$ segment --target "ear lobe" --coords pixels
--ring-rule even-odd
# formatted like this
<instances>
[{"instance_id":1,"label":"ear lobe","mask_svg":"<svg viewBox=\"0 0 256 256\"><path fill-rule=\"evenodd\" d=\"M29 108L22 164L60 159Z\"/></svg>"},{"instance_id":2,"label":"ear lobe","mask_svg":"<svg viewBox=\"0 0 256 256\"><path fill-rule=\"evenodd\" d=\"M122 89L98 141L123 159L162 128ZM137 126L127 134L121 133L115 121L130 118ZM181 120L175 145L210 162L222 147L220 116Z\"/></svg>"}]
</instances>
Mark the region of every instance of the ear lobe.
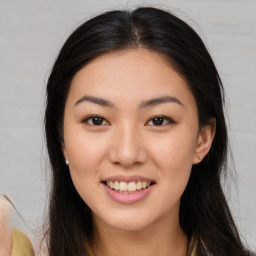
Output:
<instances>
[{"instance_id":1,"label":"ear lobe","mask_svg":"<svg viewBox=\"0 0 256 256\"><path fill-rule=\"evenodd\" d=\"M69 165L69 162L68 157L66 152L65 147L62 147L63 154L64 156L66 166L67 165Z\"/></svg>"},{"instance_id":2,"label":"ear lobe","mask_svg":"<svg viewBox=\"0 0 256 256\"><path fill-rule=\"evenodd\" d=\"M213 141L216 129L216 120L215 118L211 118L209 124L206 125L201 128L198 137L197 144L194 156L193 163L194 164L196 164L202 161L202 159L206 156L210 149Z\"/></svg>"}]
</instances>

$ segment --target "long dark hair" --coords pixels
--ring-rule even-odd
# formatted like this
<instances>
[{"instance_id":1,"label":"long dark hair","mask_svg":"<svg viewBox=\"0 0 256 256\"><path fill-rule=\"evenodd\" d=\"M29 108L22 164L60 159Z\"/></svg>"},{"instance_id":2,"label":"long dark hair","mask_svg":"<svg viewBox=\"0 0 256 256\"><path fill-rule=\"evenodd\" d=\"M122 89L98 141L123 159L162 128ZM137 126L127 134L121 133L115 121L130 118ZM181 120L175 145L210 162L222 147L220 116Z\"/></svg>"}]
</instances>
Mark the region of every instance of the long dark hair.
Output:
<instances>
[{"instance_id":1,"label":"long dark hair","mask_svg":"<svg viewBox=\"0 0 256 256\"><path fill-rule=\"evenodd\" d=\"M227 132L223 109L223 87L214 63L201 39L190 26L169 12L151 7L141 7L134 10L117 10L104 13L84 23L73 32L63 46L53 66L47 85L47 97L45 117L45 126L46 138L52 173L52 182L49 211L49 224L46 234L50 256L63 255L89 255L85 246L85 241L91 241L93 226L90 209L78 194L72 182L68 168L65 164L62 149L63 136L62 132L64 108L67 95L72 80L76 73L92 59L102 54L115 50L125 50L141 47L164 54L187 81L197 103L200 127L209 124L211 118L216 118L216 134L210 151L200 164L193 166L190 179L181 200L180 211L180 225L190 241L193 237L197 244L197 255L208 255L221 256L228 255L237 256L248 255L240 239L221 186L221 177L226 170L227 156Z\"/></svg>"}]
</instances>

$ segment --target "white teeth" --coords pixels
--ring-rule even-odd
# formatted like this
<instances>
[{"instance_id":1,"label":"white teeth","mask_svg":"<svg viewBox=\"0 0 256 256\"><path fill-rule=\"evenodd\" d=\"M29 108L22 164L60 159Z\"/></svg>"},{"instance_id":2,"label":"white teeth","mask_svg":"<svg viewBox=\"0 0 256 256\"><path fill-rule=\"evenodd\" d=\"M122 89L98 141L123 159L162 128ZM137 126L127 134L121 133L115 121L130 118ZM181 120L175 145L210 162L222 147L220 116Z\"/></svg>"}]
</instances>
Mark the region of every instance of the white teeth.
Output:
<instances>
[{"instance_id":1,"label":"white teeth","mask_svg":"<svg viewBox=\"0 0 256 256\"><path fill-rule=\"evenodd\" d=\"M117 181L115 181L114 184L114 188L115 190L119 190L120 186L120 183Z\"/></svg>"},{"instance_id":2,"label":"white teeth","mask_svg":"<svg viewBox=\"0 0 256 256\"><path fill-rule=\"evenodd\" d=\"M147 187L147 183L148 182L144 181L142 183L142 188L146 189L145 188Z\"/></svg>"},{"instance_id":3,"label":"white teeth","mask_svg":"<svg viewBox=\"0 0 256 256\"><path fill-rule=\"evenodd\" d=\"M112 188L114 188L114 183L115 182L111 181L109 183L110 188L114 189Z\"/></svg>"},{"instance_id":4,"label":"white teeth","mask_svg":"<svg viewBox=\"0 0 256 256\"><path fill-rule=\"evenodd\" d=\"M123 191L127 191L127 188L128 186L126 182L120 182L120 190Z\"/></svg>"},{"instance_id":5,"label":"white teeth","mask_svg":"<svg viewBox=\"0 0 256 256\"><path fill-rule=\"evenodd\" d=\"M136 189L140 190L142 187L142 182L140 181L138 181L136 185Z\"/></svg>"},{"instance_id":6,"label":"white teeth","mask_svg":"<svg viewBox=\"0 0 256 256\"><path fill-rule=\"evenodd\" d=\"M135 182L130 182L128 185L128 191L132 192L136 191L136 186Z\"/></svg>"},{"instance_id":7,"label":"white teeth","mask_svg":"<svg viewBox=\"0 0 256 256\"><path fill-rule=\"evenodd\" d=\"M107 186L110 187L110 188L123 193L133 193L142 189L144 189L150 186L150 182L145 181L141 181L135 182L135 181L127 183L128 182L120 181L122 182L116 181L107 181Z\"/></svg>"}]
</instances>

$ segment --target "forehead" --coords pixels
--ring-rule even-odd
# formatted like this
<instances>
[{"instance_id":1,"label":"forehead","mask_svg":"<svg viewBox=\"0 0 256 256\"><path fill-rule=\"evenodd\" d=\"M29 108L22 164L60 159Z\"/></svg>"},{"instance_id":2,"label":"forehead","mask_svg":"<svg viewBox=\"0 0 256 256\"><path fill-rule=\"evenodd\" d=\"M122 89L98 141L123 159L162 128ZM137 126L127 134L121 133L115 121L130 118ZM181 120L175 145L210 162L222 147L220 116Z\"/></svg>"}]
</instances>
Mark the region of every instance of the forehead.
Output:
<instances>
[{"instance_id":1,"label":"forehead","mask_svg":"<svg viewBox=\"0 0 256 256\"><path fill-rule=\"evenodd\" d=\"M130 50L109 52L95 58L85 65L75 76L72 82L69 94L69 98L77 99L84 94L89 94L100 97L105 98L124 104L125 102L129 103L133 103L137 101L145 100L154 96L160 96L168 94L180 98L185 102L194 100L194 98L185 79L180 75L172 65L169 59L165 55L146 49L139 48Z\"/></svg>"}]
</instances>

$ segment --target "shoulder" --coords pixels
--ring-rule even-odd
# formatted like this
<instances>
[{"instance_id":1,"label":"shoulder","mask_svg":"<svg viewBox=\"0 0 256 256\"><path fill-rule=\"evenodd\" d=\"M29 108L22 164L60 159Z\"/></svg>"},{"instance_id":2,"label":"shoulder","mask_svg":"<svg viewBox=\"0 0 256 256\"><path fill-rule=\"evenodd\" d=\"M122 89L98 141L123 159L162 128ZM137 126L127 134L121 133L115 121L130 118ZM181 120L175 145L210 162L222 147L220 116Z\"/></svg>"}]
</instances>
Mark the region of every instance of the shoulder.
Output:
<instances>
[{"instance_id":1,"label":"shoulder","mask_svg":"<svg viewBox=\"0 0 256 256\"><path fill-rule=\"evenodd\" d=\"M22 232L16 228L15 227L12 231L12 256L35 256L34 251L31 243L27 236Z\"/></svg>"}]
</instances>

